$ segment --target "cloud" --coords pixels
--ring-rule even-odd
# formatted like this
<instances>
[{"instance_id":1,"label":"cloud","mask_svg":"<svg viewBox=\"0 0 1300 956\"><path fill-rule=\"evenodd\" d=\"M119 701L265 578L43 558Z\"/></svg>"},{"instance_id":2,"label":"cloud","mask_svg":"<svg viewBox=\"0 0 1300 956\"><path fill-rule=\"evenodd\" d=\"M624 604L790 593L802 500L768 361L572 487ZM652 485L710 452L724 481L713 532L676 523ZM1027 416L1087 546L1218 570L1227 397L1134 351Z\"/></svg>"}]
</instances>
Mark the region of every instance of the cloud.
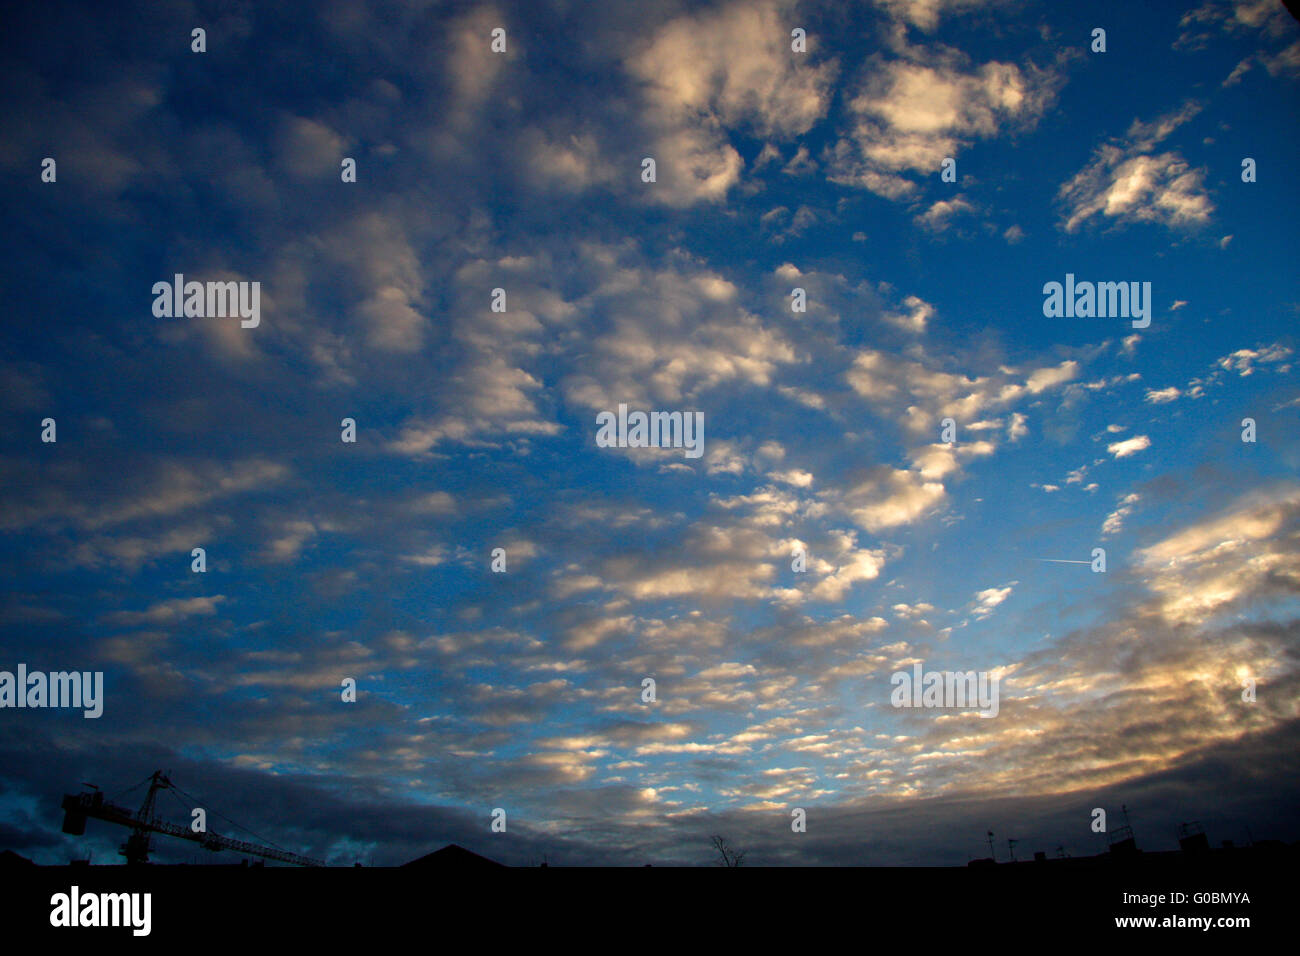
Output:
<instances>
[{"instance_id":1,"label":"cloud","mask_svg":"<svg viewBox=\"0 0 1300 956\"><path fill-rule=\"evenodd\" d=\"M291 520L283 523L278 530L278 536L268 542L262 553L263 559L275 563L290 563L298 559L306 542L315 537L319 530L313 522L305 520Z\"/></svg>"},{"instance_id":2,"label":"cloud","mask_svg":"<svg viewBox=\"0 0 1300 956\"><path fill-rule=\"evenodd\" d=\"M88 6L59 8L87 69L65 76L38 55L9 78L19 106L0 163L51 205L14 247L16 273L40 276L71 255L76 279L32 284L38 314L65 317L37 351L0 362L12 432L0 458L7 567L19 587L0 625L10 661L70 653L110 672L112 720L87 748L81 728L34 713L0 748L0 785L20 804L80 778L111 782L133 765L175 767L178 781L276 840L348 865L359 852L397 863L449 841L513 861L700 863L691 832L735 832L758 862L965 862L965 837L1011 818L1035 841L1070 833L1069 806L1139 800L1154 834L1190 793L1222 808L1247 793L1283 823L1295 789L1296 493L1292 483L1203 511L1222 494L1180 415L1166 416L1160 455L1143 458L1141 498L1090 481L1142 425L1131 413L1172 393L1267 409L1292 398L1285 304L1263 298L1258 339L1221 347L1194 384L1148 388L1133 371L1137 336L1072 346L1047 327L1001 315L988 289L1049 250L1036 241L925 287L909 280L935 266L894 227L977 228L970 216L1043 186L1028 179L940 193L935 159L1025 132L1044 115L1065 63L992 62L906 41L962 15L1004 33L979 3L885 1L881 23L810 19L811 54L788 51L798 7L782 3L558 8L325 5L293 35L229 26L258 71L197 87ZM193 274L263 280L264 324L252 335L213 323L150 323L138 278L161 265L143 251L161 242ZM707 412L702 460L596 451L592 414L620 404ZM993 671L1003 678L999 718L890 708L888 674L921 659L934 668ZM45 821L0 813L0 824L57 862L115 848L93 832L76 844ZM1114 548L1111 575L1023 560L1026 533L1064 559L1098 526ZM822 808L806 842L772 838L761 813L798 797ZM1132 127L1117 148L1157 157L1190 121L1181 113ZM511 844L494 847L474 811L488 793L512 795ZM331 59L328 89L283 73L303 60L302 40ZM1287 71L1287 37L1262 47L1250 85ZM42 142L61 156L59 189L36 184ZM1024 239L1014 208L999 208L986 238ZM359 153L360 182L341 187L337 159L343 149ZM883 25L881 52L857 57L852 39ZM641 187L636 164L658 157L661 191ZM951 640L957 627L998 616L977 641ZM58 415L59 445L35 441L43 415ZM1260 702L1241 706L1241 675L1261 680ZM358 678L357 704L337 706L342 677ZM361 424L356 446L337 441L343 415ZM209 576L188 571L194 546L207 547ZM163 712L176 753L148 736ZM494 26L509 28L510 53L489 52ZM826 178L910 200L899 208ZM508 549L509 573L488 570L494 546ZM789 311L794 285L809 291L808 312ZM657 679L658 701L641 701L641 679ZM944 417L957 420L956 443L939 440ZM493 288L508 290L507 311L489 309ZM997 40L1041 36L1031 21ZM1099 211L1079 225L1128 220ZM1115 496L1096 510L1083 492Z\"/></svg>"},{"instance_id":3,"label":"cloud","mask_svg":"<svg viewBox=\"0 0 1300 956\"><path fill-rule=\"evenodd\" d=\"M1140 435L1107 445L1107 452L1116 458L1122 458L1129 457L1150 447L1151 442L1148 436Z\"/></svg>"},{"instance_id":4,"label":"cloud","mask_svg":"<svg viewBox=\"0 0 1300 956\"><path fill-rule=\"evenodd\" d=\"M929 321L935 314L935 307L914 295L910 295L905 298L904 303L908 310L904 313L886 313L885 320L895 325L910 332L919 333L925 332Z\"/></svg>"},{"instance_id":5,"label":"cloud","mask_svg":"<svg viewBox=\"0 0 1300 956\"><path fill-rule=\"evenodd\" d=\"M294 177L300 179L321 179L337 177L339 173L340 163L344 155L345 141L338 133L320 120L304 117L286 117L282 123L277 158L280 167Z\"/></svg>"},{"instance_id":6,"label":"cloud","mask_svg":"<svg viewBox=\"0 0 1300 956\"><path fill-rule=\"evenodd\" d=\"M1180 33L1173 46L1176 50L1201 50L1217 40L1221 32L1232 36L1258 31L1270 39L1284 35L1292 25L1282 5L1271 0L1209 0L1183 15L1179 22Z\"/></svg>"},{"instance_id":7,"label":"cloud","mask_svg":"<svg viewBox=\"0 0 1300 956\"><path fill-rule=\"evenodd\" d=\"M1272 370L1279 374L1289 374L1293 366L1288 360L1293 353L1293 349L1278 342L1268 346L1240 349L1221 357L1214 362L1209 373L1190 380L1184 392L1186 396L1195 399L1204 397L1207 389L1223 387L1231 373L1243 378L1249 377L1269 366L1275 366Z\"/></svg>"},{"instance_id":8,"label":"cloud","mask_svg":"<svg viewBox=\"0 0 1300 956\"><path fill-rule=\"evenodd\" d=\"M917 521L938 509L945 499L945 487L941 481L926 480L916 472L881 465L871 469L863 480L849 486L839 497L840 504L862 528L874 532Z\"/></svg>"},{"instance_id":9,"label":"cloud","mask_svg":"<svg viewBox=\"0 0 1300 956\"><path fill-rule=\"evenodd\" d=\"M704 392L727 385L772 386L779 369L800 359L793 343L775 323L766 323L742 307L735 284L684 256L679 262L657 269L640 264L616 265L612 258L623 252L592 249L589 258L594 289L586 298L586 308L611 319L591 336L585 361L561 382L566 399L575 405L596 411L615 410L621 402L632 408L678 408Z\"/></svg>"},{"instance_id":10,"label":"cloud","mask_svg":"<svg viewBox=\"0 0 1300 956\"><path fill-rule=\"evenodd\" d=\"M790 51L789 4L775 0L735 2L711 11L675 17L659 29L642 50L629 57L627 68L644 86L648 121L656 136L652 154L656 158L658 181L648 194L656 200L675 206L721 200L738 180L743 163L726 136L731 129L744 130L765 139L788 140L806 132L826 113L836 66L834 62L817 63L815 39L806 55Z\"/></svg>"},{"instance_id":11,"label":"cloud","mask_svg":"<svg viewBox=\"0 0 1300 956\"><path fill-rule=\"evenodd\" d=\"M934 32L942 17L952 14L960 14L972 10L997 4L998 0L876 0L877 4L887 11L893 17L927 32Z\"/></svg>"},{"instance_id":12,"label":"cloud","mask_svg":"<svg viewBox=\"0 0 1300 956\"><path fill-rule=\"evenodd\" d=\"M1130 493L1121 498L1115 511L1108 515L1102 525L1101 532L1103 537L1117 534L1123 527L1124 520L1132 513L1135 504L1140 500L1140 495L1136 493Z\"/></svg>"},{"instance_id":13,"label":"cloud","mask_svg":"<svg viewBox=\"0 0 1300 956\"><path fill-rule=\"evenodd\" d=\"M953 417L959 425L978 419L984 414L1057 388L1077 378L1081 367L1077 360L1066 360L1056 365L1020 370L1005 366L987 375L967 375L943 371L919 360L897 358L879 350L865 349L858 353L844 378L857 394L875 406L896 410L901 424L914 434L932 432L943 417Z\"/></svg>"},{"instance_id":14,"label":"cloud","mask_svg":"<svg viewBox=\"0 0 1300 956\"><path fill-rule=\"evenodd\" d=\"M810 595L817 600L836 602L842 600L856 582L877 579L885 562L885 554L881 549L852 551L846 549L834 571L819 580L812 590Z\"/></svg>"},{"instance_id":15,"label":"cloud","mask_svg":"<svg viewBox=\"0 0 1300 956\"><path fill-rule=\"evenodd\" d=\"M978 619L983 619L992 614L993 610L1004 602L1011 594L1017 582L1012 582L1004 587L993 587L976 592L973 608L971 614Z\"/></svg>"},{"instance_id":16,"label":"cloud","mask_svg":"<svg viewBox=\"0 0 1300 956\"><path fill-rule=\"evenodd\" d=\"M1181 393L1180 389L1174 386L1172 386L1162 389L1146 389L1145 401L1152 404L1166 404L1175 401L1180 397Z\"/></svg>"},{"instance_id":17,"label":"cloud","mask_svg":"<svg viewBox=\"0 0 1300 956\"><path fill-rule=\"evenodd\" d=\"M454 514L458 508L454 496L444 491L437 491L418 495L409 502L408 507L413 513L420 514L447 515Z\"/></svg>"},{"instance_id":18,"label":"cloud","mask_svg":"<svg viewBox=\"0 0 1300 956\"><path fill-rule=\"evenodd\" d=\"M1095 151L1091 163L1059 188L1058 198L1067 209L1061 223L1066 232L1075 232L1088 221L1099 217L1125 223L1152 222L1171 228L1186 228L1207 223L1215 208L1205 189L1204 170L1193 170L1177 151L1154 154L1155 146L1199 112L1200 106L1191 103L1148 124L1134 120L1125 139L1101 145Z\"/></svg>"},{"instance_id":19,"label":"cloud","mask_svg":"<svg viewBox=\"0 0 1300 956\"><path fill-rule=\"evenodd\" d=\"M228 599L223 594L208 597L180 598L167 600L152 605L144 611L137 612L121 611L108 614L103 617L105 623L118 627L133 627L143 625L167 625L174 624L193 616L210 616L216 613L218 605Z\"/></svg>"},{"instance_id":20,"label":"cloud","mask_svg":"<svg viewBox=\"0 0 1300 956\"><path fill-rule=\"evenodd\" d=\"M358 317L367 345L381 352L411 353L420 349L428 332L429 321L414 307L422 300L425 282L419 255L405 225L397 215L370 211L330 234L324 241L324 252L350 280Z\"/></svg>"},{"instance_id":21,"label":"cloud","mask_svg":"<svg viewBox=\"0 0 1300 956\"><path fill-rule=\"evenodd\" d=\"M431 419L413 420L404 425L398 437L389 442L388 448L397 454L419 456L446 442L474 442L505 436L548 436L557 434L563 429L559 423L547 420L540 413L532 394L542 388L542 383L523 369L512 366L501 357L483 359L477 364L465 367L453 377L452 384L459 396L459 409Z\"/></svg>"},{"instance_id":22,"label":"cloud","mask_svg":"<svg viewBox=\"0 0 1300 956\"><path fill-rule=\"evenodd\" d=\"M775 481L801 488L810 488L814 482L814 476L809 472L801 470L791 470L789 471L779 471L770 473L770 477Z\"/></svg>"},{"instance_id":23,"label":"cloud","mask_svg":"<svg viewBox=\"0 0 1300 956\"><path fill-rule=\"evenodd\" d=\"M536 189L578 193L599 185L606 185L616 181L615 166L610 157L604 154L596 137L590 132L573 132L550 135L536 128L528 128L520 134L521 152L530 158L525 169Z\"/></svg>"},{"instance_id":24,"label":"cloud","mask_svg":"<svg viewBox=\"0 0 1300 956\"><path fill-rule=\"evenodd\" d=\"M893 200L911 196L918 187L905 173L937 174L943 158L954 157L975 138L993 138L1006 129L1033 125L1053 99L1059 80L1053 73L1034 67L994 61L971 69L955 50L903 48L904 58L889 60L874 59L865 71L858 91L846 102L851 121L849 132L826 150L830 181L862 187ZM938 206L932 219L938 221L961 209Z\"/></svg>"},{"instance_id":25,"label":"cloud","mask_svg":"<svg viewBox=\"0 0 1300 956\"><path fill-rule=\"evenodd\" d=\"M285 465L262 458L253 458L229 463L164 459L138 470L143 473L126 475L107 492L102 485L86 484L90 491L83 495L68 491L66 484L30 483L35 492L28 499L5 511L0 527L16 529L47 522L50 527L71 525L83 531L97 531L159 518L171 518L212 502L243 494L273 488L290 477L292 471ZM5 479L20 480L11 460L5 463L9 472Z\"/></svg>"},{"instance_id":26,"label":"cloud","mask_svg":"<svg viewBox=\"0 0 1300 956\"><path fill-rule=\"evenodd\" d=\"M935 202L924 212L917 215L913 221L934 233L942 233L948 229L953 218L962 214L969 214L975 212L975 207L962 196L957 196L950 200L940 200Z\"/></svg>"},{"instance_id":27,"label":"cloud","mask_svg":"<svg viewBox=\"0 0 1300 956\"><path fill-rule=\"evenodd\" d=\"M1284 75L1293 78L1300 76L1300 40L1294 42L1277 54L1272 56L1261 55L1261 60L1271 76Z\"/></svg>"},{"instance_id":28,"label":"cloud","mask_svg":"<svg viewBox=\"0 0 1300 956\"><path fill-rule=\"evenodd\" d=\"M1217 360L1218 367L1226 371L1234 372L1243 377L1252 375L1258 365L1283 363L1292 353L1292 349L1276 343L1270 346L1257 349L1240 349ZM1278 371L1286 372L1285 367Z\"/></svg>"},{"instance_id":29,"label":"cloud","mask_svg":"<svg viewBox=\"0 0 1300 956\"><path fill-rule=\"evenodd\" d=\"M513 57L518 56L520 36L517 30L512 37L507 31L507 51L503 54L491 50L491 30L506 26L506 19L496 7L485 4L463 15L448 27L451 50L445 60L447 77L453 94L449 97L448 126L454 130L463 130L475 120Z\"/></svg>"},{"instance_id":30,"label":"cloud","mask_svg":"<svg viewBox=\"0 0 1300 956\"><path fill-rule=\"evenodd\" d=\"M213 525L204 521L184 523L152 535L102 534L82 537L73 548L68 559L73 566L97 568L106 563L111 564L133 574L141 568L168 554L182 553L187 556L201 542L209 540L213 533Z\"/></svg>"},{"instance_id":31,"label":"cloud","mask_svg":"<svg viewBox=\"0 0 1300 956\"><path fill-rule=\"evenodd\" d=\"M1136 557L1152 591L1157 595L1161 616L1174 623L1198 623L1253 596L1294 596L1300 588L1300 551L1295 550L1297 518L1300 514L1300 490L1286 485L1274 489L1245 493L1221 512L1140 550Z\"/></svg>"},{"instance_id":32,"label":"cloud","mask_svg":"<svg viewBox=\"0 0 1300 956\"><path fill-rule=\"evenodd\" d=\"M1029 431L1027 424L1027 416L1018 412L1011 414L1007 429L1007 434L1008 440L1015 442L1027 435Z\"/></svg>"}]
</instances>

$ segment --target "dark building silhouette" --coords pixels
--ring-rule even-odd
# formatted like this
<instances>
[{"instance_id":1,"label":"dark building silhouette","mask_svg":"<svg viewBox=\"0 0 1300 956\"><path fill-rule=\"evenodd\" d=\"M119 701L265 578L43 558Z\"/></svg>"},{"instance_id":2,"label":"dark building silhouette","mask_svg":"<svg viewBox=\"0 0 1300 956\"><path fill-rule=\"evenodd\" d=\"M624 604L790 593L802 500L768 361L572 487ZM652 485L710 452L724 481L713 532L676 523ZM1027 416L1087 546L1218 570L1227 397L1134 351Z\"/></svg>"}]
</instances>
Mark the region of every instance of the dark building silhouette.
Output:
<instances>
[{"instance_id":1,"label":"dark building silhouette","mask_svg":"<svg viewBox=\"0 0 1300 956\"><path fill-rule=\"evenodd\" d=\"M1178 828L1178 837L1180 849L1187 853L1199 853L1208 852L1210 848L1208 838L1199 822L1181 823Z\"/></svg>"},{"instance_id":2,"label":"dark building silhouette","mask_svg":"<svg viewBox=\"0 0 1300 956\"><path fill-rule=\"evenodd\" d=\"M503 868L504 864L489 859L466 849L456 844L450 844L438 850L404 864L400 868L466 870L479 871Z\"/></svg>"},{"instance_id":3,"label":"dark building silhouette","mask_svg":"<svg viewBox=\"0 0 1300 956\"><path fill-rule=\"evenodd\" d=\"M1114 857L1128 857L1135 856L1139 853L1131 827L1127 826L1121 826L1112 832L1109 843L1109 854Z\"/></svg>"}]
</instances>

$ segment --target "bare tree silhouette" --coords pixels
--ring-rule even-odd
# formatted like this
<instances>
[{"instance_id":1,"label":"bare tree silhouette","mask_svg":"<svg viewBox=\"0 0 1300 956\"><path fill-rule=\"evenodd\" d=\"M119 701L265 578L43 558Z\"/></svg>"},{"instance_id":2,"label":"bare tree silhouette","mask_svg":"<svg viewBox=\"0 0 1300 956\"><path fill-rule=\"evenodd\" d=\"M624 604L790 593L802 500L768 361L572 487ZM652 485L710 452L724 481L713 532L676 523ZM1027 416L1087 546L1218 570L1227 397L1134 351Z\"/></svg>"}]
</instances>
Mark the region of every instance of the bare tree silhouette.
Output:
<instances>
[{"instance_id":1,"label":"bare tree silhouette","mask_svg":"<svg viewBox=\"0 0 1300 956\"><path fill-rule=\"evenodd\" d=\"M738 867L742 865L745 855L745 851L739 851L733 848L723 836L714 834L711 838L711 844L719 855L718 865L729 867Z\"/></svg>"}]
</instances>

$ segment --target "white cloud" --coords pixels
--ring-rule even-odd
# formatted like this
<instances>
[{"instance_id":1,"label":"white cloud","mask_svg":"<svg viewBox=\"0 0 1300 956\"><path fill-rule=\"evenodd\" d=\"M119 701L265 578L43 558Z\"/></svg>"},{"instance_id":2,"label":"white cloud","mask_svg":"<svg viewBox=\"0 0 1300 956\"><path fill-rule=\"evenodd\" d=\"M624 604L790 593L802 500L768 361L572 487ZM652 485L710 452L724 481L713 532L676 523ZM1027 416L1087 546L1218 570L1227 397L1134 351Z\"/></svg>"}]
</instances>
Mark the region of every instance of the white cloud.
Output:
<instances>
[{"instance_id":1,"label":"white cloud","mask_svg":"<svg viewBox=\"0 0 1300 956\"><path fill-rule=\"evenodd\" d=\"M860 91L847 104L854 123L848 134L827 150L831 181L861 186L889 198L900 199L914 192L917 184L900 174L910 172L936 175L944 158L958 156L961 148L975 138L993 138L1006 126L1031 124L1037 120L1055 94L1056 76L1043 70L994 61L970 70L956 52L903 47L904 59L874 62ZM934 206L931 226L962 209Z\"/></svg>"},{"instance_id":2,"label":"white cloud","mask_svg":"<svg viewBox=\"0 0 1300 956\"><path fill-rule=\"evenodd\" d=\"M815 42L806 55L792 55L789 40L790 4L780 0L754 0L669 20L628 63L629 72L644 84L649 123L657 132L650 154L656 158L658 181L648 195L671 206L721 200L739 178L743 161L725 137L728 129L744 129L762 138L787 140L806 132L826 113L836 64L814 62Z\"/></svg>"},{"instance_id":3,"label":"white cloud","mask_svg":"<svg viewBox=\"0 0 1300 956\"><path fill-rule=\"evenodd\" d=\"M949 200L939 200L933 203L928 209L914 217L914 222L935 233L942 233L948 229L953 218L962 214L969 214L975 212L975 207L961 195Z\"/></svg>"},{"instance_id":4,"label":"white cloud","mask_svg":"<svg viewBox=\"0 0 1300 956\"><path fill-rule=\"evenodd\" d=\"M1123 222L1155 222L1171 228L1199 225L1208 221L1215 208L1204 187L1204 170L1193 170L1178 152L1153 153L1155 146L1200 111L1197 105L1189 103L1179 110L1161 117L1151 123L1136 121L1131 125L1125 141L1104 144L1095 151L1091 163L1060 187L1058 196L1066 207L1063 228L1072 233L1090 219L1100 217Z\"/></svg>"},{"instance_id":5,"label":"white cloud","mask_svg":"<svg viewBox=\"0 0 1300 956\"><path fill-rule=\"evenodd\" d=\"M846 490L841 499L843 506L863 529L874 532L914 522L931 513L940 506L945 498L945 488L941 481L925 479L917 472L884 466L879 466L870 471L869 475Z\"/></svg>"},{"instance_id":6,"label":"white cloud","mask_svg":"<svg viewBox=\"0 0 1300 956\"><path fill-rule=\"evenodd\" d=\"M1217 360L1216 364L1225 371L1233 371L1243 377L1253 374L1257 365L1281 363L1292 354L1292 349L1276 343L1270 346L1257 349L1240 349Z\"/></svg>"},{"instance_id":7,"label":"white cloud","mask_svg":"<svg viewBox=\"0 0 1300 956\"><path fill-rule=\"evenodd\" d=\"M297 559L305 543L317 534L318 529L311 521L301 520L284 521L279 530L279 536L271 540L262 551L262 559L275 563L287 563Z\"/></svg>"},{"instance_id":8,"label":"white cloud","mask_svg":"<svg viewBox=\"0 0 1300 956\"><path fill-rule=\"evenodd\" d=\"M948 14L955 14L990 5L998 0L876 0L877 4L883 8L896 19L916 27L926 32L931 32L937 27L941 18Z\"/></svg>"},{"instance_id":9,"label":"white cloud","mask_svg":"<svg viewBox=\"0 0 1300 956\"><path fill-rule=\"evenodd\" d=\"M1246 596L1270 592L1286 597L1294 594L1294 582L1300 579L1300 564L1294 544L1294 526L1300 511L1300 492L1293 484L1273 490L1248 493L1220 513L1184 529L1136 553L1149 588L1158 596L1162 617L1172 622L1196 622Z\"/></svg>"},{"instance_id":10,"label":"white cloud","mask_svg":"<svg viewBox=\"0 0 1300 956\"><path fill-rule=\"evenodd\" d=\"M1292 23L1282 3L1271 0L1209 0L1183 15L1179 22L1180 34L1173 45L1175 49L1201 50L1219 39L1216 30L1235 36L1260 30L1267 38L1281 37L1291 28Z\"/></svg>"},{"instance_id":11,"label":"white cloud","mask_svg":"<svg viewBox=\"0 0 1300 956\"><path fill-rule=\"evenodd\" d=\"M281 167L295 178L306 179L332 177L337 179L340 159L344 154L345 141L338 133L319 120L301 117L287 117L282 123L277 146L277 158Z\"/></svg>"},{"instance_id":12,"label":"white cloud","mask_svg":"<svg viewBox=\"0 0 1300 956\"><path fill-rule=\"evenodd\" d=\"M1148 436L1140 435L1132 438L1109 444L1106 450L1117 459L1131 456L1150 447L1151 442Z\"/></svg>"},{"instance_id":13,"label":"white cloud","mask_svg":"<svg viewBox=\"0 0 1300 956\"><path fill-rule=\"evenodd\" d=\"M914 295L909 295L903 301L908 310L906 313L888 313L884 315L885 320L910 332L921 333L925 331L929 320L935 313L935 307Z\"/></svg>"},{"instance_id":14,"label":"white cloud","mask_svg":"<svg viewBox=\"0 0 1300 956\"><path fill-rule=\"evenodd\" d=\"M1102 525L1101 534L1106 537L1115 534L1122 530L1124 520L1131 514L1136 503L1141 499L1137 493L1130 493L1121 498L1115 511L1108 515Z\"/></svg>"},{"instance_id":15,"label":"white cloud","mask_svg":"<svg viewBox=\"0 0 1300 956\"><path fill-rule=\"evenodd\" d=\"M1019 412L1015 412L1010 416L1010 420L1007 429L1007 436L1010 441L1014 442L1028 434L1027 416Z\"/></svg>"},{"instance_id":16,"label":"white cloud","mask_svg":"<svg viewBox=\"0 0 1300 956\"><path fill-rule=\"evenodd\" d=\"M813 484L814 478L811 472L796 469L787 471L770 473L770 477L774 480L782 483L801 488L808 488Z\"/></svg>"},{"instance_id":17,"label":"white cloud","mask_svg":"<svg viewBox=\"0 0 1300 956\"><path fill-rule=\"evenodd\" d=\"M1001 605L1011 594L1017 582L1013 582L1003 587L993 587L976 592L972 615L979 619L987 618L997 606Z\"/></svg>"},{"instance_id":18,"label":"white cloud","mask_svg":"<svg viewBox=\"0 0 1300 956\"><path fill-rule=\"evenodd\" d=\"M1271 76L1284 75L1292 77L1300 76L1300 41L1296 41L1274 56L1260 55L1261 60Z\"/></svg>"},{"instance_id":19,"label":"white cloud","mask_svg":"<svg viewBox=\"0 0 1300 956\"><path fill-rule=\"evenodd\" d=\"M832 602L838 602L844 597L856 582L876 579L885 563L884 551L878 550L853 551L840 558L840 562L833 572L819 580L810 593L814 599Z\"/></svg>"},{"instance_id":20,"label":"white cloud","mask_svg":"<svg viewBox=\"0 0 1300 956\"><path fill-rule=\"evenodd\" d=\"M931 432L943 417L952 417L960 424L977 420L984 414L1056 388L1075 379L1081 369L1077 360L1066 360L1055 366L1043 366L1026 372L1004 367L992 374L976 377L937 370L922 361L904 360L880 351L867 349L859 352L844 378L858 395L875 405L897 410L900 423L914 434Z\"/></svg>"},{"instance_id":21,"label":"white cloud","mask_svg":"<svg viewBox=\"0 0 1300 956\"><path fill-rule=\"evenodd\" d=\"M557 190L576 193L595 186L613 182L615 165L608 156L603 155L595 137L588 133L571 133L552 136L531 127L520 134L520 153L529 157L524 171L538 189Z\"/></svg>"},{"instance_id":22,"label":"white cloud","mask_svg":"<svg viewBox=\"0 0 1300 956\"><path fill-rule=\"evenodd\" d=\"M1145 397L1145 401L1152 404L1164 404L1172 402L1178 399L1182 393L1178 387L1172 386L1162 389L1147 389Z\"/></svg>"},{"instance_id":23,"label":"white cloud","mask_svg":"<svg viewBox=\"0 0 1300 956\"><path fill-rule=\"evenodd\" d=\"M681 408L700 392L728 384L743 383L763 387L772 386L779 368L801 360L793 343L776 325L765 323L742 307L734 284L702 267L694 260L682 255L674 265L654 270L637 262L625 264L620 251L592 246L582 260L595 289L583 300L586 309L612 317L585 345L585 360L561 384L566 398L574 404L594 410L615 410L620 402L639 408Z\"/></svg>"},{"instance_id":24,"label":"white cloud","mask_svg":"<svg viewBox=\"0 0 1300 956\"><path fill-rule=\"evenodd\" d=\"M167 600L152 605L142 612L120 611L105 615L103 620L110 625L129 627L147 624L158 626L174 624L193 616L213 616L217 611L218 605L227 599L223 594L208 597L180 598Z\"/></svg>"},{"instance_id":25,"label":"white cloud","mask_svg":"<svg viewBox=\"0 0 1300 956\"><path fill-rule=\"evenodd\" d=\"M468 442L506 435L555 435L563 428L559 424L542 418L531 394L542 388L542 383L525 370L511 365L499 356L481 360L464 368L453 377L458 409L432 418L413 420L404 425L399 436L387 444L390 450L403 455L423 455L439 444L447 441Z\"/></svg>"}]
</instances>

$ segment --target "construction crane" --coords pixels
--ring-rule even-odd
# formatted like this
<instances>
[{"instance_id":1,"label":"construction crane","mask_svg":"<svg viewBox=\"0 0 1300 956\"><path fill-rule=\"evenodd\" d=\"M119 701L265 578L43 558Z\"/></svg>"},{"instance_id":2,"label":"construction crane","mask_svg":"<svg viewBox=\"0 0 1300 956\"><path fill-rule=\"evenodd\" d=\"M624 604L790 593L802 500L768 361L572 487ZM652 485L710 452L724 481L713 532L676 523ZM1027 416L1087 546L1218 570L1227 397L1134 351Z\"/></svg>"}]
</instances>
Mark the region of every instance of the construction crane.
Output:
<instances>
[{"instance_id":1,"label":"construction crane","mask_svg":"<svg viewBox=\"0 0 1300 956\"><path fill-rule=\"evenodd\" d=\"M61 805L65 813L62 831L77 836L85 834L87 818L92 818L127 827L132 831L119 851L129 865L147 863L152 835L160 833L195 842L214 852L227 849L252 856L302 866L326 866L323 861L310 858L273 846L255 844L208 832L199 832L164 821L157 815L156 804L158 793L168 790L190 797L177 788L160 769L148 777L149 788L143 804L136 812L108 801L93 784L86 784L93 789L77 794L65 794Z\"/></svg>"}]
</instances>

